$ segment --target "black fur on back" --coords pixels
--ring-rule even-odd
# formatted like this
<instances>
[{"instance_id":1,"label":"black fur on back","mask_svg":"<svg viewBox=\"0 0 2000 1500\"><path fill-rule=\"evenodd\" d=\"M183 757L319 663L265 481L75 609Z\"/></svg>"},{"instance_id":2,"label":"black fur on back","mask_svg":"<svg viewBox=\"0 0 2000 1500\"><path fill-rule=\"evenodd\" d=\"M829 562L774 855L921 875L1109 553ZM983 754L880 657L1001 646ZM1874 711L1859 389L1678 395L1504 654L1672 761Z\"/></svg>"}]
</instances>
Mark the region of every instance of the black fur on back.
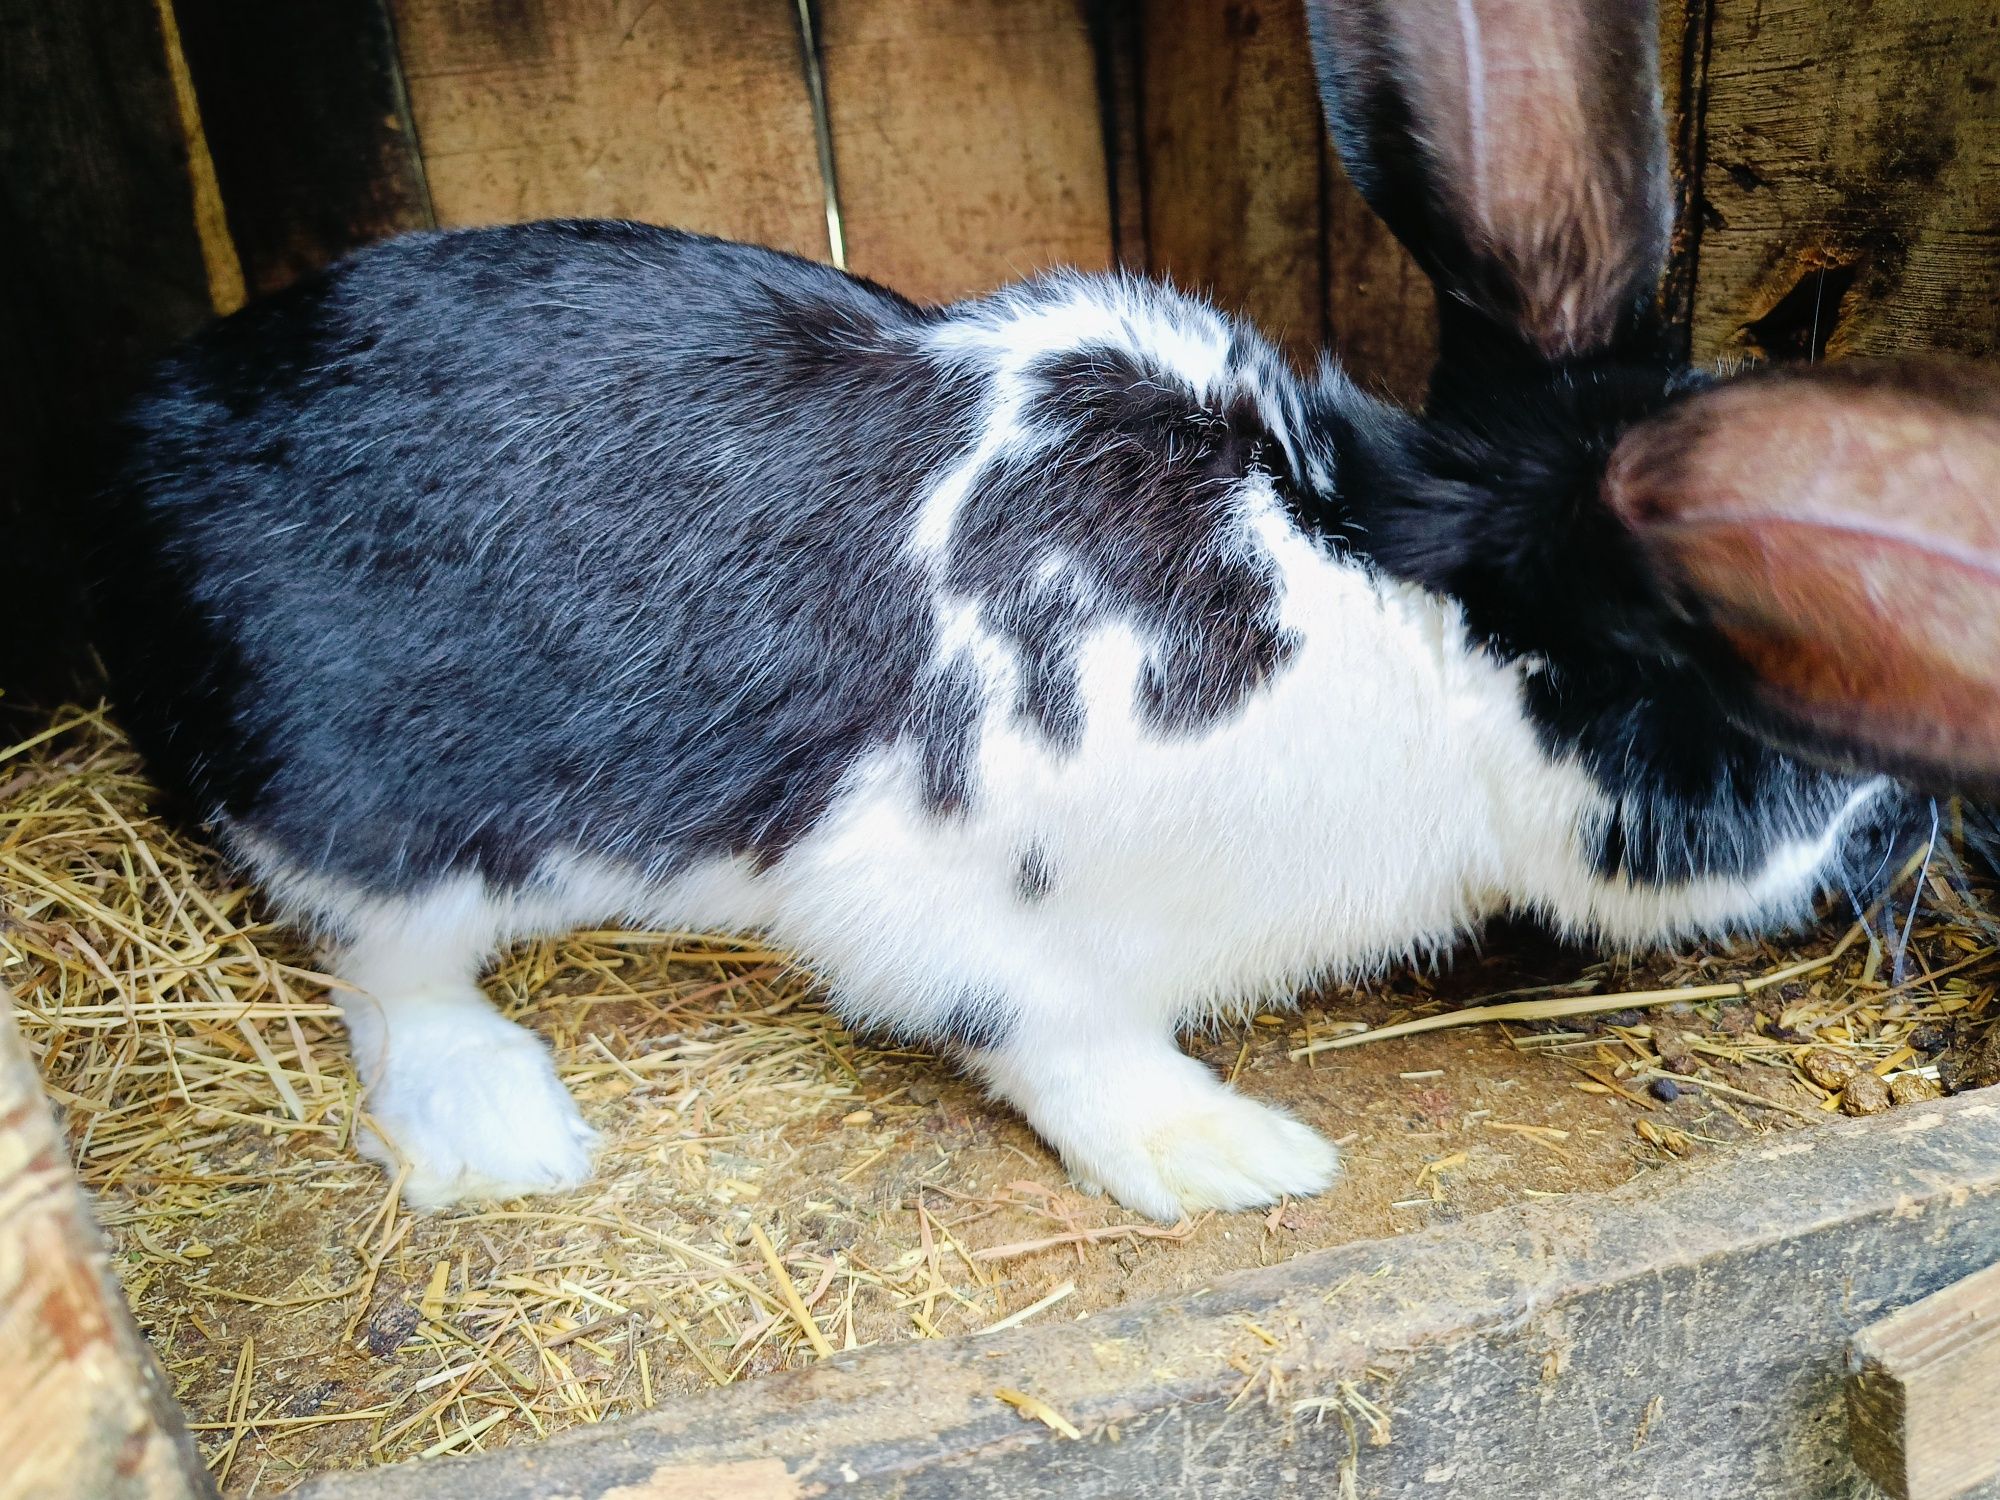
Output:
<instances>
[{"instance_id":1,"label":"black fur on back","mask_svg":"<svg viewBox=\"0 0 2000 1500\"><path fill-rule=\"evenodd\" d=\"M517 884L554 853L621 861L661 879L705 856L773 860L812 826L867 751L901 740L916 746L925 803L949 817L971 797L982 690L966 666L938 656L933 590L941 582L1020 646L1025 682L1017 712L1061 751L1075 743L1074 651L1107 614L1170 626L1140 693L1159 733L1199 731L1285 663L1269 579L1222 553L1223 497L1276 449L1247 401L1210 411L1187 385L1104 355L1045 361L1030 372L1029 414L1048 445L980 476L935 580L908 546L922 494L970 449L991 398L991 363L937 355L929 336L947 316L829 268L768 251L630 223L554 222L392 240L217 325L173 356L130 416L130 458L105 502L97 628L126 722L155 773L199 820L224 819L299 872L382 893L462 870ZM1053 582L1038 567L1054 543L1066 560Z\"/></svg>"},{"instance_id":2,"label":"black fur on back","mask_svg":"<svg viewBox=\"0 0 2000 1500\"><path fill-rule=\"evenodd\" d=\"M214 328L173 357L153 397L134 410L135 461L113 504L101 626L125 718L158 776L188 793L198 817L228 816L305 868L374 888L468 867L513 882L554 849L677 864L695 851L772 855L817 817L861 746L888 736L907 714L929 634L922 589L898 547L920 488L964 443L984 395L978 381L921 358L910 337L931 315L876 287L773 253L629 224L566 222L394 241Z\"/></svg>"}]
</instances>

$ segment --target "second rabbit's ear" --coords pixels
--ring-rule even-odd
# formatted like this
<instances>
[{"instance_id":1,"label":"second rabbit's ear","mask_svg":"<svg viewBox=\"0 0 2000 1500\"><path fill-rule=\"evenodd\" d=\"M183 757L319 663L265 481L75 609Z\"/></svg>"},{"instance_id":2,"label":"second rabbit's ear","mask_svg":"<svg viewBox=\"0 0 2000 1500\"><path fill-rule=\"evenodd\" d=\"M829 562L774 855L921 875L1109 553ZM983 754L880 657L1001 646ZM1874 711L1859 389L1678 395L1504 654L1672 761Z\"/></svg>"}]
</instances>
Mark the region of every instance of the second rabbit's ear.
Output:
<instances>
[{"instance_id":1,"label":"second rabbit's ear","mask_svg":"<svg viewBox=\"0 0 2000 1500\"><path fill-rule=\"evenodd\" d=\"M1647 318L1665 261L1672 215L1657 59L1657 18L1652 0L1308 0L1317 71L1329 125L1350 177L1435 283L1447 323L1467 310L1546 360L1600 353Z\"/></svg>"}]
</instances>

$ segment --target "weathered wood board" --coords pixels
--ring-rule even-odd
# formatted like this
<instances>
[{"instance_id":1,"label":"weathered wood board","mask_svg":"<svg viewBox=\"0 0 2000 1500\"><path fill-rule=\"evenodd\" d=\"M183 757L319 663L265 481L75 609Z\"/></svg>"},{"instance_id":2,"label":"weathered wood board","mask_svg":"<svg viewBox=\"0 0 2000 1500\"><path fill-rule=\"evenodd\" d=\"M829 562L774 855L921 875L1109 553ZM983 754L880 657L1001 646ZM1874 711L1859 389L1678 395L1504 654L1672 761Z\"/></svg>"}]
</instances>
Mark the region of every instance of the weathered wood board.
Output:
<instances>
[{"instance_id":1,"label":"weathered wood board","mask_svg":"<svg viewBox=\"0 0 2000 1500\"><path fill-rule=\"evenodd\" d=\"M39 1079L11 1017L12 998L0 989L0 1500L188 1500L213 1493L171 1395L126 1309L40 1089Z\"/></svg>"},{"instance_id":2,"label":"weathered wood board","mask_svg":"<svg viewBox=\"0 0 2000 1500\"><path fill-rule=\"evenodd\" d=\"M2000 1479L2000 1261L1861 1330L1853 1339L1848 1405L1851 1444L1857 1463L1896 1500L1951 1500L1979 1484Z\"/></svg>"},{"instance_id":3,"label":"weathered wood board","mask_svg":"<svg viewBox=\"0 0 2000 1500\"><path fill-rule=\"evenodd\" d=\"M364 243L433 223L386 0L345 0L341 5L242 5L230 0L174 0L174 12L230 234L250 294L270 292Z\"/></svg>"},{"instance_id":4,"label":"weathered wood board","mask_svg":"<svg viewBox=\"0 0 2000 1500\"><path fill-rule=\"evenodd\" d=\"M1333 151L1327 151L1325 180L1327 244L1326 346L1361 384L1409 403L1421 400L1436 353L1437 331L1436 301L1429 281L1406 250L1371 211L1346 176Z\"/></svg>"},{"instance_id":5,"label":"weathered wood board","mask_svg":"<svg viewBox=\"0 0 2000 1500\"><path fill-rule=\"evenodd\" d=\"M2000 341L2000 5L1978 0L1721 0L1714 7L1707 76L1700 238L1693 306L1695 354L1703 359L1741 351L1792 359L1933 349L1990 355Z\"/></svg>"},{"instance_id":6,"label":"weathered wood board","mask_svg":"<svg viewBox=\"0 0 2000 1500\"><path fill-rule=\"evenodd\" d=\"M1691 340L1692 306L1701 217L1697 212L1706 142L1704 126L1709 42L1712 35L1712 0L1659 0L1659 40L1662 95L1670 152L1675 223L1661 293L1662 313L1673 334L1675 352L1686 358Z\"/></svg>"},{"instance_id":7,"label":"weathered wood board","mask_svg":"<svg viewBox=\"0 0 2000 1500\"><path fill-rule=\"evenodd\" d=\"M393 13L415 126L437 222L460 225L560 216L628 217L744 239L824 259L828 248L822 193L794 7L762 0L658 4L643 0L394 0Z\"/></svg>"},{"instance_id":8,"label":"weathered wood board","mask_svg":"<svg viewBox=\"0 0 2000 1500\"><path fill-rule=\"evenodd\" d=\"M2000 1098L1976 1094L1799 1138L1778 1138L1690 1168L1665 1170L1607 1195L1540 1202L1394 1240L1360 1244L1237 1275L1204 1292L1073 1322L849 1355L538 1447L324 1479L307 1488L312 1500L644 1500L713 1495L941 1500L1338 1494L1372 1497L1565 1495L1604 1500L1707 1496L1862 1497L1870 1490L1846 1453L1842 1401L1847 1340L1857 1328L1990 1262L2000 1239ZM1081 1434L1073 1441L1003 1402L999 1391L1025 1392Z\"/></svg>"},{"instance_id":9,"label":"weathered wood board","mask_svg":"<svg viewBox=\"0 0 2000 1500\"><path fill-rule=\"evenodd\" d=\"M1146 222L1152 271L1209 294L1225 309L1245 315L1302 361L1315 357L1325 338L1327 284L1322 199L1322 130L1303 7L1294 0L1248 0L1219 6L1210 0L1150 0L1143 39L1144 152L1148 163Z\"/></svg>"},{"instance_id":10,"label":"weathered wood board","mask_svg":"<svg viewBox=\"0 0 2000 1500\"><path fill-rule=\"evenodd\" d=\"M96 451L95 426L147 360L209 316L210 306L201 247L195 232L186 156L156 10L149 3L96 7L20 0L0 7L0 476L0 538L7 561L8 628L0 631L0 691L52 698L73 691L82 653L65 522L81 480L78 456Z\"/></svg>"},{"instance_id":11,"label":"weathered wood board","mask_svg":"<svg viewBox=\"0 0 2000 1500\"><path fill-rule=\"evenodd\" d=\"M917 299L942 300L978 293L1052 265L1106 268L1113 260L1112 210L1095 60L1086 15L1076 0L955 0L951 5L912 5L906 0L819 0L821 46L849 268Z\"/></svg>"},{"instance_id":12,"label":"weathered wood board","mask_svg":"<svg viewBox=\"0 0 2000 1500\"><path fill-rule=\"evenodd\" d=\"M1145 275L1151 262L1146 235L1146 164L1142 138L1143 64L1143 6L1126 0L1081 0L1095 58L1100 128L1104 143L1114 259L1121 268Z\"/></svg>"}]
</instances>

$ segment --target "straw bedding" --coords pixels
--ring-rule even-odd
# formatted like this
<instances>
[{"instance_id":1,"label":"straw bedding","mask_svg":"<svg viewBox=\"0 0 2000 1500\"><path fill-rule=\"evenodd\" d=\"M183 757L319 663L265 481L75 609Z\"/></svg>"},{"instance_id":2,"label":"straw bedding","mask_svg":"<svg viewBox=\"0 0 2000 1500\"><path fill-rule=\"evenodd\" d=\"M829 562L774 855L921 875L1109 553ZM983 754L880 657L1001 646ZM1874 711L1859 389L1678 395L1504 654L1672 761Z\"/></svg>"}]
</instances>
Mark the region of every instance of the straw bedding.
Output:
<instances>
[{"instance_id":1,"label":"straw bedding","mask_svg":"<svg viewBox=\"0 0 2000 1500\"><path fill-rule=\"evenodd\" d=\"M72 707L32 722L15 715L0 754L0 969L113 1245L116 1268L227 1494L275 1494L318 1470L525 1441L862 1345L1069 1318L1329 1244L1409 1230L1540 1194L1594 1191L1713 1145L1990 1080L1986 1028L2000 974L1991 880L1953 839L1955 811L1868 921L1845 912L1780 944L1606 962L1509 931L1438 976L1406 973L1195 1039L1192 1048L1257 1095L1281 1102L1349 1146L1347 1180L1322 1199L1162 1229L1076 1192L1027 1129L928 1058L851 1035L815 1001L810 979L754 939L597 931L515 950L488 982L496 1002L553 1041L562 1074L608 1139L594 1183L575 1195L420 1217L349 1146L364 1107L312 956L202 844L153 817L139 765L103 709ZM1349 1045L1359 1033L1521 989L1484 1023Z\"/></svg>"}]
</instances>

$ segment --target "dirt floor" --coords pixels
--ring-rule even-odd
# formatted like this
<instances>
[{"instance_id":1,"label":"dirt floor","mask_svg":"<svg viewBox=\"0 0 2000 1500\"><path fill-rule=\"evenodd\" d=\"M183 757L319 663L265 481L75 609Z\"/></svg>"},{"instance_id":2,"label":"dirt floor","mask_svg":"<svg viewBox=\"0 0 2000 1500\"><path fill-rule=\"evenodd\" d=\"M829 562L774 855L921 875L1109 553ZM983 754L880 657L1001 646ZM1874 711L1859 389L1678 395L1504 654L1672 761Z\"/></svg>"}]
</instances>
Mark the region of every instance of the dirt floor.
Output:
<instances>
[{"instance_id":1,"label":"dirt floor","mask_svg":"<svg viewBox=\"0 0 2000 1500\"><path fill-rule=\"evenodd\" d=\"M133 758L100 712L73 709L0 755L0 964L115 1248L116 1267L228 1495L273 1495L318 1470L524 1441L862 1344L970 1333L1026 1318L1061 1321L1334 1244L1403 1233L1538 1195L1592 1192L1762 1130L1795 1128L1989 1079L1985 1025L2000 974L1991 890L1942 844L1910 870L1897 905L1864 927L1848 916L1773 946L1607 962L1510 927L1438 975L1403 973L1194 1040L1191 1049L1255 1096L1282 1103L1346 1146L1346 1179L1322 1198L1163 1229L1074 1190L1031 1132L931 1058L857 1040L816 1003L809 982L753 941L606 932L516 951L488 986L503 1006L556 1044L562 1072L607 1140L596 1181L581 1193L426 1218L405 1212L388 1181L349 1150L357 1089L310 958L204 850L153 820ZM1333 1049L1331 1039L1498 996L1530 1002L1595 997L1605 1014L1451 1029ZM1672 989L1642 1005L1619 996Z\"/></svg>"}]
</instances>

